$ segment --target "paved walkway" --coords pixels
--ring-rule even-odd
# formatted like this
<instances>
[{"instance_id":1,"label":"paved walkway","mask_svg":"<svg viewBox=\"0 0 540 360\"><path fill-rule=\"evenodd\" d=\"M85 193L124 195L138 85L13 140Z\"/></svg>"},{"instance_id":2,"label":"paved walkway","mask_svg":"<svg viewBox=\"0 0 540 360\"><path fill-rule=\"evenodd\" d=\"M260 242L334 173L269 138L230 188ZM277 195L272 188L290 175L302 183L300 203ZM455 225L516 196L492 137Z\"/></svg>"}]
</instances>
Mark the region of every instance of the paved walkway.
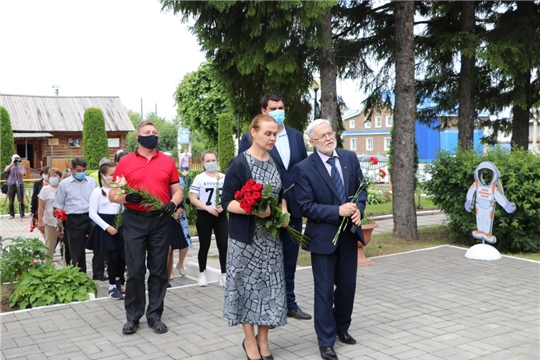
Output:
<instances>
[{"instance_id":1,"label":"paved walkway","mask_svg":"<svg viewBox=\"0 0 540 360\"><path fill-rule=\"evenodd\" d=\"M540 359L540 262L507 257L491 262L469 260L464 257L465 249L449 246L374 258L375 265L358 268L356 299L352 324L349 331L360 343L354 347L336 342L335 349L341 359ZM205 288L198 287L194 278L176 276L166 296L163 319L169 328L168 334L156 335L141 318L141 326L135 335L123 335L120 330L125 321L123 302L103 297L96 300L8 313L0 315L2 359L241 359L245 358L241 345L243 334L240 327L228 327L222 316L223 290L215 281ZM276 359L320 359L313 322L290 319L287 325L271 331L271 349ZM298 268L295 288L299 303L308 313L313 313L313 280L310 268ZM29 227L17 217L13 220L1 219L2 236L33 236L38 234L28 232ZM441 223L445 216L439 214L418 217L419 226ZM376 220L380 225L376 232L391 231L391 220ZM196 261L196 251L190 251L188 261ZM100 295L107 285L100 282ZM218 253L214 246L210 253Z\"/></svg>"}]
</instances>

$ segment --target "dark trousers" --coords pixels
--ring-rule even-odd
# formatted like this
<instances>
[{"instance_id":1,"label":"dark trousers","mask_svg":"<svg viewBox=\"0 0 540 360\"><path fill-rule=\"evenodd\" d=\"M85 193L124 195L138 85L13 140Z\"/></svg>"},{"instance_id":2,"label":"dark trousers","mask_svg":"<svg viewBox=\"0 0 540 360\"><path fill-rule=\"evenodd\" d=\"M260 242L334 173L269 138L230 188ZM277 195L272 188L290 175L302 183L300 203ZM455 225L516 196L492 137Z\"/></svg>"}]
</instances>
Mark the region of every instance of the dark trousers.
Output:
<instances>
[{"instance_id":1,"label":"dark trousers","mask_svg":"<svg viewBox=\"0 0 540 360\"><path fill-rule=\"evenodd\" d=\"M63 221L64 236L63 236L62 240L64 244L64 251L63 256L65 264L67 265L71 263L71 255L69 250L68 233L66 222L67 221Z\"/></svg>"},{"instance_id":2,"label":"dark trousers","mask_svg":"<svg viewBox=\"0 0 540 360\"><path fill-rule=\"evenodd\" d=\"M9 202L9 210L10 216L15 216L14 207L14 202L15 196L17 196L20 214L21 217L24 216L24 196L25 192L24 188L24 184L9 184L8 188L8 192L7 194Z\"/></svg>"},{"instance_id":3,"label":"dark trousers","mask_svg":"<svg viewBox=\"0 0 540 360\"><path fill-rule=\"evenodd\" d=\"M129 276L127 280L124 304L128 321L137 321L144 315L146 306L145 281L146 267L149 271L148 284L148 293L149 303L146 312L147 321L152 321L161 317L164 306L164 299L169 281L166 267L168 255L171 222L169 216L161 216L157 213L140 212L125 208L122 224L123 228L125 258Z\"/></svg>"},{"instance_id":4,"label":"dark trousers","mask_svg":"<svg viewBox=\"0 0 540 360\"><path fill-rule=\"evenodd\" d=\"M94 223L87 214L80 215L78 214L68 214L66 222L67 238L69 249L69 259L74 266L80 267L81 271L87 273L85 249L86 236L91 233ZM97 260L95 254L92 260L93 270L99 270L99 261L101 261L101 270L104 267L104 259L102 254L100 257L99 253L103 254L103 252L98 252ZM103 276L103 270L100 271ZM94 276L100 275L95 273Z\"/></svg>"},{"instance_id":5,"label":"dark trousers","mask_svg":"<svg viewBox=\"0 0 540 360\"><path fill-rule=\"evenodd\" d=\"M287 305L288 309L297 309L298 307L296 300L294 291L295 287L295 275L299 251L299 245L292 240L288 231L284 229L281 231L280 235L283 242L284 268L285 279L286 283ZM288 226L292 226L298 231L302 232L302 219L293 217L292 215Z\"/></svg>"},{"instance_id":6,"label":"dark trousers","mask_svg":"<svg viewBox=\"0 0 540 360\"><path fill-rule=\"evenodd\" d=\"M356 286L357 262L357 240L349 230L349 225L340 236L336 252L327 255L311 253L315 295L314 312L315 328L318 340L319 346L334 346L337 332L345 332L349 329L353 309Z\"/></svg>"},{"instance_id":7,"label":"dark trousers","mask_svg":"<svg viewBox=\"0 0 540 360\"><path fill-rule=\"evenodd\" d=\"M199 250L198 255L199 269L200 273L205 271L207 263L207 258L211 242L212 230L214 231L216 242L218 248L220 265L222 273L226 273L227 243L228 245L228 220L225 210L217 217L211 214L206 211L198 210L197 215L196 226L199 238Z\"/></svg>"},{"instance_id":8,"label":"dark trousers","mask_svg":"<svg viewBox=\"0 0 540 360\"><path fill-rule=\"evenodd\" d=\"M109 260L108 264L108 268L109 284L112 285L116 284L116 277L118 277L120 282L122 282L124 272L125 268L125 258L124 247L113 250L105 252L108 256Z\"/></svg>"}]
</instances>

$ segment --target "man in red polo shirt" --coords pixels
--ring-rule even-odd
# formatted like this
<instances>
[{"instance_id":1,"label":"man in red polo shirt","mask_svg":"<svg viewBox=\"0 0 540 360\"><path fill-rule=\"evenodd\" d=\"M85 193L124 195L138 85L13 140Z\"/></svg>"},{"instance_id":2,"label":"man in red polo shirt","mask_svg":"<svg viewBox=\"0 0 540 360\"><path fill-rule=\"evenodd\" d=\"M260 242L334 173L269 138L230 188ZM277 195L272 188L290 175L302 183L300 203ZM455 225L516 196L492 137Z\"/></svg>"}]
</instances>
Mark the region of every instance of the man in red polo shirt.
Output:
<instances>
[{"instance_id":1,"label":"man in red polo shirt","mask_svg":"<svg viewBox=\"0 0 540 360\"><path fill-rule=\"evenodd\" d=\"M148 284L148 294L149 302L146 312L147 323L158 334L166 333L168 329L161 319L168 282L168 276L166 268L170 234L170 217L183 198L178 172L172 159L157 150L158 134L156 126L148 121L142 121L137 128L137 139L140 145L136 151L128 155L118 164L113 179L124 177L132 189L146 190L160 199L164 204L161 211L147 211L142 204L142 196L135 193L129 193L116 199L116 189L111 189L108 197L111 201L125 205L122 223L125 243L125 255L129 276L126 283L125 306L127 321L122 330L124 334L132 334L136 332L140 319L145 313L145 275L147 266L149 271Z\"/></svg>"}]
</instances>

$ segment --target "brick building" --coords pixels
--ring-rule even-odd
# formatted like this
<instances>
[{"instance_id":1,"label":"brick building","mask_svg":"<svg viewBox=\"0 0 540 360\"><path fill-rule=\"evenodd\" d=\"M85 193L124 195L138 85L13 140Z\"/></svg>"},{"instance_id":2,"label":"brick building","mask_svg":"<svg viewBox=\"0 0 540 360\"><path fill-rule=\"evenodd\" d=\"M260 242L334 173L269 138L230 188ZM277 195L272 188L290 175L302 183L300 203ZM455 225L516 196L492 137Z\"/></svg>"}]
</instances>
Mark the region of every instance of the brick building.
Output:
<instances>
[{"instance_id":1,"label":"brick building","mask_svg":"<svg viewBox=\"0 0 540 360\"><path fill-rule=\"evenodd\" d=\"M391 131L393 124L393 111L390 107L380 111L374 111L372 116L368 119L361 109L343 117L343 122L345 130L342 134L344 147L358 154L373 155L386 155L390 149L391 139Z\"/></svg>"}]
</instances>

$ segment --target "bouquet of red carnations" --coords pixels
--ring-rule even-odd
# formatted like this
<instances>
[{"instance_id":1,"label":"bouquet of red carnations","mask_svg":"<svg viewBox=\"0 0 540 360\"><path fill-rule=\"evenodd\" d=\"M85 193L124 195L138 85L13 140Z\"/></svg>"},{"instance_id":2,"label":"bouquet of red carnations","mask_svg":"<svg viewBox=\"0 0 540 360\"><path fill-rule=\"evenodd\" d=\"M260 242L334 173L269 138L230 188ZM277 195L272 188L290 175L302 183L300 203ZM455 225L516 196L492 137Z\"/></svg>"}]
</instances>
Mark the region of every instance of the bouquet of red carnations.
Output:
<instances>
[{"instance_id":1,"label":"bouquet of red carnations","mask_svg":"<svg viewBox=\"0 0 540 360\"><path fill-rule=\"evenodd\" d=\"M274 237L277 233L277 230L282 228L284 223L290 220L290 213L282 213L282 208L277 199L272 196L272 187L269 183L266 187L250 178L246 183L239 191L236 191L234 198L240 203L240 207L248 214L255 212L261 214L265 212L268 206L271 210L271 215L265 218L258 218L264 230L269 231ZM289 233L294 241L304 248L309 244L310 239L291 226L285 228Z\"/></svg>"},{"instance_id":2,"label":"bouquet of red carnations","mask_svg":"<svg viewBox=\"0 0 540 360\"><path fill-rule=\"evenodd\" d=\"M61 220L61 221L57 226L56 230L59 238L63 238L63 232L64 234L63 226L62 222L66 221L67 219L67 215L65 210L61 209L57 209L55 210L54 210L53 214L57 219Z\"/></svg>"}]
</instances>

